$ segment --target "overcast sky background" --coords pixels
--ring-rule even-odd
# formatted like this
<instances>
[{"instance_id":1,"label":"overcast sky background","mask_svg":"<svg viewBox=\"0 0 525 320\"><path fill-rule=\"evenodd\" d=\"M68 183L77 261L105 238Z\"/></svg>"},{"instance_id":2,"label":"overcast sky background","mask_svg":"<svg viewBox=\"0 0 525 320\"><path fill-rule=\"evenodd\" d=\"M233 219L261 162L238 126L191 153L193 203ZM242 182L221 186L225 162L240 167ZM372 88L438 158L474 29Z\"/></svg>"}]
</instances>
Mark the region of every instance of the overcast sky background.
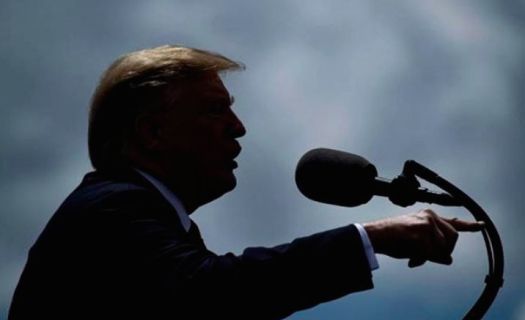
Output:
<instances>
[{"instance_id":1,"label":"overcast sky background","mask_svg":"<svg viewBox=\"0 0 525 320\"><path fill-rule=\"evenodd\" d=\"M0 161L0 319L5 319L11 296L26 259L26 253L58 205L90 169L86 144L88 102L101 73L118 55L137 49L175 43L212 50L246 63L247 71L225 75L225 82L236 99L235 109L247 128L237 170L238 184L237 190L204 207L194 215L211 250L241 252L246 246L275 245L298 237L353 222L362 222L425 207L399 208L382 199L375 199L366 206L349 209L314 203L300 196L293 181L295 164L302 154L313 147L337 148L360 154L376 164L382 177L398 175L405 160L414 158L457 184L483 206L496 223L502 237L506 255L505 285L489 312L486 319L525 319L525 258L523 246L525 159L524 139L525 77L525 0L426 0L220 1L83 1L61 0L47 1L1 0L0 5ZM461 235L454 254L455 264L449 267L429 264L415 269L406 268L406 262L379 256L380 268L374 272L375 288L295 314L292 319L392 319L459 319L480 294L487 269L485 248L480 234ZM464 210L432 207L444 215L470 218Z\"/></svg>"}]
</instances>

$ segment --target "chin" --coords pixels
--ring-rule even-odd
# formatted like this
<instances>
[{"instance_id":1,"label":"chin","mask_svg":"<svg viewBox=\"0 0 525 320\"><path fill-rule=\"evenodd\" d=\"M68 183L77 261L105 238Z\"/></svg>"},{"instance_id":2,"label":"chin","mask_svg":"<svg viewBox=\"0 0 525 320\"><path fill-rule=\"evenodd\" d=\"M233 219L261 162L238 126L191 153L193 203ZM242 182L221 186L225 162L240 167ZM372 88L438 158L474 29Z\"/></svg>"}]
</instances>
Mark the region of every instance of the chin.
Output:
<instances>
[{"instance_id":1,"label":"chin","mask_svg":"<svg viewBox=\"0 0 525 320\"><path fill-rule=\"evenodd\" d=\"M235 176L232 172L227 179L226 178L224 184L226 191L224 192L228 192L232 190L236 187L237 183L237 181Z\"/></svg>"},{"instance_id":2,"label":"chin","mask_svg":"<svg viewBox=\"0 0 525 320\"><path fill-rule=\"evenodd\" d=\"M231 191L236 187L237 183L236 177L231 172L228 174L222 175L213 180L213 182L209 180L207 185L209 189L211 201L212 201Z\"/></svg>"}]
</instances>

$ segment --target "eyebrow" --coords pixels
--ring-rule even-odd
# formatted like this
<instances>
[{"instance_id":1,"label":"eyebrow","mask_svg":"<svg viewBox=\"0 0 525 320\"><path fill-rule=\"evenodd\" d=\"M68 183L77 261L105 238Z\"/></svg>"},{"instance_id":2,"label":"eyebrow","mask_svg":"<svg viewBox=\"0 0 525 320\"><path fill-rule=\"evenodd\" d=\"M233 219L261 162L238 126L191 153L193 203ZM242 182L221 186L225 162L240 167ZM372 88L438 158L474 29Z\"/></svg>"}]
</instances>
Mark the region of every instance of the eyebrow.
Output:
<instances>
[{"instance_id":1,"label":"eyebrow","mask_svg":"<svg viewBox=\"0 0 525 320\"><path fill-rule=\"evenodd\" d=\"M235 100L235 97L232 95L226 96L224 95L220 96L216 96L213 95L209 96L204 96L202 97L206 103L218 103L222 104L227 105L230 107L234 104Z\"/></svg>"}]
</instances>

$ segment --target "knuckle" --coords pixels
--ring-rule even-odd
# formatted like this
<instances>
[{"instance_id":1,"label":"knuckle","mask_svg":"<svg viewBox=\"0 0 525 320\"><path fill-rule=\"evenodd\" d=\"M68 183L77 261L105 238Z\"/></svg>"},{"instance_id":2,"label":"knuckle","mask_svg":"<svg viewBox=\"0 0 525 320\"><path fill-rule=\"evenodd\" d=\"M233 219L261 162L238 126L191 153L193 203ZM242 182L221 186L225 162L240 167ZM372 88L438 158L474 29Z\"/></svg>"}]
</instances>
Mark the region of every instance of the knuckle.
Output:
<instances>
[{"instance_id":1,"label":"knuckle","mask_svg":"<svg viewBox=\"0 0 525 320\"><path fill-rule=\"evenodd\" d=\"M421 211L423 212L428 216L432 217L436 217L437 215L432 209L428 208Z\"/></svg>"},{"instance_id":2,"label":"knuckle","mask_svg":"<svg viewBox=\"0 0 525 320\"><path fill-rule=\"evenodd\" d=\"M429 219L429 216L426 214L422 212L420 213L419 213L415 216L416 218L414 221L416 225L420 225L428 223Z\"/></svg>"},{"instance_id":3,"label":"knuckle","mask_svg":"<svg viewBox=\"0 0 525 320\"><path fill-rule=\"evenodd\" d=\"M433 224L437 218L438 220L439 218L433 211L429 210L424 210L420 212L419 219L423 222L427 224Z\"/></svg>"}]
</instances>

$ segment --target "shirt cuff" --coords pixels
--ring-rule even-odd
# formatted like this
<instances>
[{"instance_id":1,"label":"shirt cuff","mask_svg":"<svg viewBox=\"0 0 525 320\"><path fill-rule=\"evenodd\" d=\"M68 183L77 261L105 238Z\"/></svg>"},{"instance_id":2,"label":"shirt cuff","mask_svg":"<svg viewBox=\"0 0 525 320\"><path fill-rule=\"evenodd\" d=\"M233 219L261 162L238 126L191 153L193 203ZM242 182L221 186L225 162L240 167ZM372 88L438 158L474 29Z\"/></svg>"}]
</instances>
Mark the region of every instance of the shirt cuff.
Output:
<instances>
[{"instance_id":1,"label":"shirt cuff","mask_svg":"<svg viewBox=\"0 0 525 320\"><path fill-rule=\"evenodd\" d=\"M375 270L379 268L379 265L372 245L367 233L365 229L361 224L357 223L353 224L355 225L359 232L363 245L367 259L369 264L370 270Z\"/></svg>"}]
</instances>

